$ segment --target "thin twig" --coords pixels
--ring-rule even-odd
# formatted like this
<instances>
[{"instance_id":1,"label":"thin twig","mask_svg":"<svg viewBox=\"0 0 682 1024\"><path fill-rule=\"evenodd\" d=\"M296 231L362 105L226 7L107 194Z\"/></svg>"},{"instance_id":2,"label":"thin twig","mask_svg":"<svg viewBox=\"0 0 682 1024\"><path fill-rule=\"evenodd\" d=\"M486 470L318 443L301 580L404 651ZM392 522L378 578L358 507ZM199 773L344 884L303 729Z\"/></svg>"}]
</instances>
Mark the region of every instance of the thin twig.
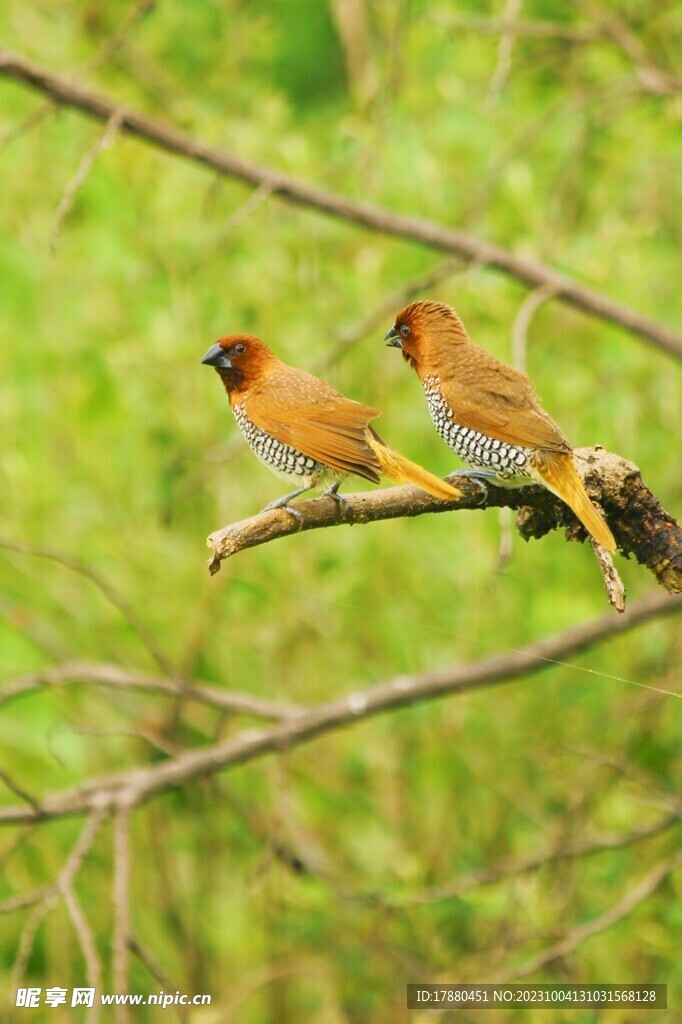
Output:
<instances>
[{"instance_id":1,"label":"thin twig","mask_svg":"<svg viewBox=\"0 0 682 1024\"><path fill-rule=\"evenodd\" d=\"M53 886L48 885L35 890L10 897L0 903L0 914L9 914L44 901L45 899L52 890Z\"/></svg>"},{"instance_id":2,"label":"thin twig","mask_svg":"<svg viewBox=\"0 0 682 1024\"><path fill-rule=\"evenodd\" d=\"M616 923L629 915L634 909L651 896L662 883L682 862L682 850L677 850L674 854L661 861L634 886L620 901L596 918L571 930L559 941L554 943L513 969L506 970L494 976L490 981L500 983L526 977L559 959L567 956L589 938L606 930Z\"/></svg>"},{"instance_id":3,"label":"thin twig","mask_svg":"<svg viewBox=\"0 0 682 1024\"><path fill-rule=\"evenodd\" d=\"M74 847L55 883L45 889L41 899L28 919L22 933L12 973L11 988L16 989L25 971L37 930L42 921L57 904L65 889L71 887L74 879L93 843L98 830L106 814L105 808L95 802L91 807L88 818Z\"/></svg>"},{"instance_id":4,"label":"thin twig","mask_svg":"<svg viewBox=\"0 0 682 1024\"><path fill-rule=\"evenodd\" d=\"M544 286L531 291L524 300L519 309L512 326L512 357L514 367L522 372L526 373L527 353L527 333L534 315L543 304L555 295L553 289Z\"/></svg>"},{"instance_id":5,"label":"thin twig","mask_svg":"<svg viewBox=\"0 0 682 1024\"><path fill-rule=\"evenodd\" d=\"M682 608L682 601L657 592L634 604L621 617L610 614L514 652L505 652L469 665L452 666L413 676L399 676L365 690L310 708L294 718L268 728L245 730L215 744L184 752L177 757L142 768L88 780L86 784L44 795L38 818L25 807L13 805L0 807L0 824L15 825L90 813L93 807L110 809L121 806L127 809L144 804L160 794L222 771L232 766L248 763L265 755L298 746L320 736L402 707L446 696L498 685L536 674L556 663L565 664L565 658L651 619L678 613ZM667 691L671 697L682 698L676 691Z\"/></svg>"},{"instance_id":6,"label":"thin twig","mask_svg":"<svg viewBox=\"0 0 682 1024\"><path fill-rule=\"evenodd\" d=\"M489 84L487 100L489 104L494 101L502 89L508 78L511 68L512 56L516 34L516 27L522 4L522 0L506 0L502 21L504 27L501 32L498 50L497 62Z\"/></svg>"},{"instance_id":7,"label":"thin twig","mask_svg":"<svg viewBox=\"0 0 682 1024\"><path fill-rule=\"evenodd\" d=\"M209 684L185 684L172 679L160 678L120 668L114 665L68 662L59 666L6 681L0 685L0 706L30 694L47 686L58 686L68 684L86 684L108 688L156 693L206 705L224 711L247 714L262 718L277 720L297 715L301 709L296 706L223 689Z\"/></svg>"},{"instance_id":8,"label":"thin twig","mask_svg":"<svg viewBox=\"0 0 682 1024\"><path fill-rule=\"evenodd\" d=\"M317 210L387 235L409 239L427 246L478 261L522 281L532 287L546 285L555 288L557 298L590 314L609 321L649 341L662 350L677 357L682 357L682 336L671 328L650 319L550 268L458 231L423 220L389 212L302 182L290 176L256 165L127 108L122 110L121 129L166 150L213 169L224 175L237 178L254 185L272 182L273 193L290 202ZM100 121L108 121L120 105L92 91L52 73L19 55L0 50L0 74L20 81L50 96L60 104L73 107Z\"/></svg>"},{"instance_id":9,"label":"thin twig","mask_svg":"<svg viewBox=\"0 0 682 1024\"><path fill-rule=\"evenodd\" d=\"M97 158L112 142L121 125L122 119L122 112L117 109L111 116L107 122L105 130L101 136L84 154L74 176L67 186L55 214L50 234L50 249L55 252L58 237L63 221L71 209L77 192L84 184Z\"/></svg>"},{"instance_id":10,"label":"thin twig","mask_svg":"<svg viewBox=\"0 0 682 1024\"><path fill-rule=\"evenodd\" d=\"M130 807L120 805L114 820L114 866L113 897L114 923L112 944L113 948L113 984L116 991L122 993L128 991L128 955L131 932L130 917ZM117 1024L125 1024L129 1019L128 1006L118 1006L116 1013Z\"/></svg>"},{"instance_id":11,"label":"thin twig","mask_svg":"<svg viewBox=\"0 0 682 1024\"><path fill-rule=\"evenodd\" d=\"M660 835L680 824L679 815L674 813L661 817L654 822L620 835L612 835L568 844L525 858L520 858L490 865L465 875L451 883L401 897L380 897L381 904L393 907L410 907L430 904L462 896L474 888L491 885L510 877L531 873L551 864L629 847L643 841Z\"/></svg>"},{"instance_id":12,"label":"thin twig","mask_svg":"<svg viewBox=\"0 0 682 1024\"><path fill-rule=\"evenodd\" d=\"M267 181L263 181L250 195L245 202L232 211L219 230L216 244L221 245L230 233L239 226L262 206L273 193L273 185Z\"/></svg>"},{"instance_id":13,"label":"thin twig","mask_svg":"<svg viewBox=\"0 0 682 1024\"><path fill-rule=\"evenodd\" d=\"M11 775L0 767L0 781L4 782L7 788L22 800L30 805L37 814L39 808L39 804L35 797L30 794L13 779Z\"/></svg>"},{"instance_id":14,"label":"thin twig","mask_svg":"<svg viewBox=\"0 0 682 1024\"><path fill-rule=\"evenodd\" d=\"M124 17L120 25L109 37L105 38L93 56L83 63L79 69L79 73L85 73L97 70L121 47L129 33L139 20L156 6L157 0L139 0ZM46 116L55 110L57 104L52 98L42 103L5 134L0 140L0 151L17 139L28 132L41 123Z\"/></svg>"},{"instance_id":15,"label":"thin twig","mask_svg":"<svg viewBox=\"0 0 682 1024\"><path fill-rule=\"evenodd\" d=\"M353 346L385 321L386 317L393 316L404 306L419 296L430 291L449 277L462 272L469 273L472 268L472 262L464 263L458 255L447 259L426 273L405 283L397 289L359 320L340 330L336 336L336 344L314 368L315 372L322 372L335 364L351 350Z\"/></svg>"},{"instance_id":16,"label":"thin twig","mask_svg":"<svg viewBox=\"0 0 682 1024\"><path fill-rule=\"evenodd\" d=\"M661 96L670 96L682 90L682 79L654 63L645 47L624 18L616 12L600 4L595 4L589 1L581 3L596 19L604 36L619 48L633 68L639 82L646 91Z\"/></svg>"},{"instance_id":17,"label":"thin twig","mask_svg":"<svg viewBox=\"0 0 682 1024\"><path fill-rule=\"evenodd\" d=\"M93 934L83 910L71 884L60 886L68 913L78 938L86 965L88 985L99 993L101 989L102 973L101 964ZM86 1017L87 1024L95 1024L99 1016L100 1001L96 998Z\"/></svg>"},{"instance_id":18,"label":"thin twig","mask_svg":"<svg viewBox=\"0 0 682 1024\"><path fill-rule=\"evenodd\" d=\"M52 560L86 578L97 587L108 602L113 605L128 622L151 656L164 673L175 678L177 673L161 648L128 601L107 578L84 562L56 550L23 543L0 540L0 548L18 553Z\"/></svg>"},{"instance_id":19,"label":"thin twig","mask_svg":"<svg viewBox=\"0 0 682 1024\"><path fill-rule=\"evenodd\" d=\"M509 21L504 18L495 19L475 16L453 14L443 8L434 15L433 20L443 28L474 31L489 35L500 35L512 29L516 36L544 40L558 40L582 44L595 41L603 37L603 32L590 26L574 26L559 21L525 20L517 20Z\"/></svg>"}]
</instances>

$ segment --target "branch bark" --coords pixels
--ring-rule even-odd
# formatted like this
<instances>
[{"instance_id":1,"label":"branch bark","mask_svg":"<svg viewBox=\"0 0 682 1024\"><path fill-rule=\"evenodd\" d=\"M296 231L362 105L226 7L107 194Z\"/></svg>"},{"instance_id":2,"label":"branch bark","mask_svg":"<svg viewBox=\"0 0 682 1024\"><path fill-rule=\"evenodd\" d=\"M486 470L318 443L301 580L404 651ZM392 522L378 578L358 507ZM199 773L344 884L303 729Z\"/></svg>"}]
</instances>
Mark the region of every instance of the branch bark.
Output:
<instances>
[{"instance_id":1,"label":"branch bark","mask_svg":"<svg viewBox=\"0 0 682 1024\"><path fill-rule=\"evenodd\" d=\"M496 685L540 672L556 662L649 620L677 613L682 609L682 600L655 593L636 603L622 616L606 615L587 624L532 644L521 650L501 654L467 665L453 666L415 676L399 676L375 686L303 711L297 716L267 728L243 731L216 744L199 748L150 766L89 780L82 785L44 795L37 808L15 805L0 807L0 825L19 825L94 813L114 813L118 809L131 810L170 790L176 789L194 780L218 773L232 766L250 762L268 754L288 750L322 735L407 705Z\"/></svg>"},{"instance_id":2,"label":"branch bark","mask_svg":"<svg viewBox=\"0 0 682 1024\"><path fill-rule=\"evenodd\" d=\"M271 168L259 166L114 102L93 91L59 76L15 53L0 50L0 75L17 80L51 97L56 103L74 108L99 121L108 122L117 111L121 110L121 129L167 151L208 167L222 175L235 178L256 186L269 188L271 192L292 203L313 209L387 235L408 239L434 249L455 254L488 266L519 280L531 288L543 287L556 293L557 298L589 314L610 322L647 340L666 353L682 358L682 334L635 311L553 269L466 234L425 220L393 213L305 183Z\"/></svg>"},{"instance_id":3,"label":"branch bark","mask_svg":"<svg viewBox=\"0 0 682 1024\"><path fill-rule=\"evenodd\" d=\"M517 525L522 538L540 537L554 529L567 525L568 539L583 538L586 533L566 505L543 488L536 486L516 490L490 486L484 500L477 484L464 478L451 477L463 493L457 501L441 501L410 485L347 495L348 517L330 497L296 502L302 518L300 523L282 509L271 510L229 525L211 534L207 542L212 553L208 568L212 574L219 570L221 561L243 550L298 532L345 524L364 524L386 519L417 516L426 513L505 507L519 510ZM682 530L674 518L666 512L644 482L638 467L619 456L599 449L576 448L577 464L589 494L603 508L622 554L633 555L654 574L660 585L671 593L682 593Z\"/></svg>"}]
</instances>

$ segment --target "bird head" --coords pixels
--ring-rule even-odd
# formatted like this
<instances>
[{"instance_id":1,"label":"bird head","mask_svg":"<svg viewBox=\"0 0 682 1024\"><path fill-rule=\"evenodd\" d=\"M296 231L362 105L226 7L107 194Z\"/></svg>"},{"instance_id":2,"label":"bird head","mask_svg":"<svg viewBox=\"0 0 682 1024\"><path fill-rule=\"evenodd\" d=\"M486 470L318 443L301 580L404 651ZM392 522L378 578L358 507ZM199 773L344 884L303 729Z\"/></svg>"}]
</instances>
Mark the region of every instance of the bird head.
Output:
<instances>
[{"instance_id":1,"label":"bird head","mask_svg":"<svg viewBox=\"0 0 682 1024\"><path fill-rule=\"evenodd\" d=\"M201 363L214 367L223 380L228 389L243 389L256 382L276 358L267 345L255 336L246 334L233 334L222 337L210 347L202 359Z\"/></svg>"},{"instance_id":2,"label":"bird head","mask_svg":"<svg viewBox=\"0 0 682 1024\"><path fill-rule=\"evenodd\" d=\"M403 357L416 370L420 377L427 375L452 350L452 346L460 342L469 342L468 336L457 313L448 305L429 300L411 303L398 314L393 325L384 337L389 346L401 349Z\"/></svg>"}]
</instances>

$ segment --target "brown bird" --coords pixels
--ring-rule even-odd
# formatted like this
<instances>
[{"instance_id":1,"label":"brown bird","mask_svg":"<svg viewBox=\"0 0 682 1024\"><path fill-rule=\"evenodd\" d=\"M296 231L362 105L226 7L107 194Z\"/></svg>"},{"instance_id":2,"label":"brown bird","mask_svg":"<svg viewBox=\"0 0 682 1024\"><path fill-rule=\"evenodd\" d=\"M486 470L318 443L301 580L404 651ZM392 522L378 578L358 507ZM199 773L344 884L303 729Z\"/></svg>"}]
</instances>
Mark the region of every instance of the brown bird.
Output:
<instances>
[{"instance_id":1,"label":"brown bird","mask_svg":"<svg viewBox=\"0 0 682 1024\"><path fill-rule=\"evenodd\" d=\"M411 482L439 499L452 499L461 496L457 489L387 447L369 423L380 414L376 409L347 398L313 375L285 364L259 338L245 334L233 334L219 339L204 355L202 362L215 368L222 380L236 421L245 439L260 460L296 489L269 504L266 509L282 507L300 520L300 512L288 506L290 500L315 487L326 487L325 493L343 505L346 501L336 492L347 475L354 474L378 484L383 474L399 482Z\"/></svg>"},{"instance_id":2,"label":"brown bird","mask_svg":"<svg viewBox=\"0 0 682 1024\"><path fill-rule=\"evenodd\" d=\"M502 363L489 353L471 342L460 318L450 306L432 301L417 301L401 311L385 337L389 345L400 348L405 359L416 371L422 383L433 423L442 438L473 470L459 471L461 475L493 479L508 486L523 486L535 481L562 499L573 511L587 530L603 547L612 552L616 549L615 540L604 520L589 498L575 467L573 449L557 425L543 409L526 375Z\"/></svg>"}]
</instances>

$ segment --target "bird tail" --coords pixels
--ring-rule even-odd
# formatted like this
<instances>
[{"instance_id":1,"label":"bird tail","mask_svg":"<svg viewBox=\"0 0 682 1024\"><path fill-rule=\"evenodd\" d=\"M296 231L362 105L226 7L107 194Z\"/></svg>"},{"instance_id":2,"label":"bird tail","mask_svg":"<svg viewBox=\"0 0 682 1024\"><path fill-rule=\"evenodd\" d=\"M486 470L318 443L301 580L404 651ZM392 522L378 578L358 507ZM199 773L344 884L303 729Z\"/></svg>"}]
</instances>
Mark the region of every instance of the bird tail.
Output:
<instances>
[{"instance_id":1,"label":"bird tail","mask_svg":"<svg viewBox=\"0 0 682 1024\"><path fill-rule=\"evenodd\" d=\"M541 452L533 459L533 466L541 483L570 507L586 529L598 543L612 553L616 551L616 542L603 517L591 501L585 490L583 483L575 467L572 455L558 452Z\"/></svg>"},{"instance_id":2,"label":"bird tail","mask_svg":"<svg viewBox=\"0 0 682 1024\"><path fill-rule=\"evenodd\" d=\"M461 493L456 487L432 474L417 464L389 448L371 430L370 445L377 457L380 465L381 473L400 483L411 483L437 498L445 500L452 500L460 497Z\"/></svg>"}]
</instances>

